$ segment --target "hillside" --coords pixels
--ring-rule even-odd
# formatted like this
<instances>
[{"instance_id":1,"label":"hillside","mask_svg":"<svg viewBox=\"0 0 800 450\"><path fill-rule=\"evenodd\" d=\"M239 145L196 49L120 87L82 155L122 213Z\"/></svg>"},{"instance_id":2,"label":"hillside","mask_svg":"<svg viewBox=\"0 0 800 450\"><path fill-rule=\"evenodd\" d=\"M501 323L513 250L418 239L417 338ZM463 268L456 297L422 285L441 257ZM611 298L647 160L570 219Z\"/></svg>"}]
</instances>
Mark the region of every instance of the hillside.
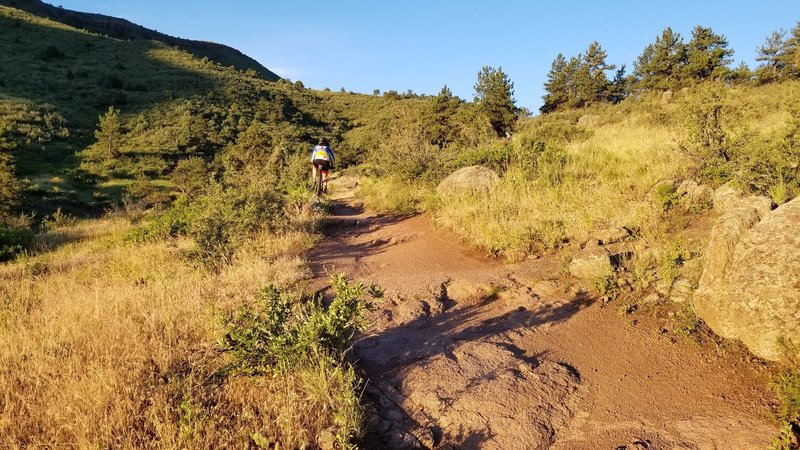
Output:
<instances>
[{"instance_id":1,"label":"hillside","mask_svg":"<svg viewBox=\"0 0 800 450\"><path fill-rule=\"evenodd\" d=\"M0 6L0 72L0 129L16 161L17 173L33 181L33 189L28 189L31 209L47 214L61 206L78 215L97 210L120 198L120 188L139 175L164 180L178 160L193 155L210 160L228 145L258 117L275 125L284 119L292 122L292 141L300 144L304 153L308 140L337 120L319 106L320 100L314 93L282 80L275 82L223 65L156 40L122 40L82 30L16 9ZM122 157L99 166L91 150L98 119L110 107L116 108L122 116L121 140L117 143ZM293 154L299 150L298 146L286 149Z\"/></svg>"},{"instance_id":2,"label":"hillside","mask_svg":"<svg viewBox=\"0 0 800 450\"><path fill-rule=\"evenodd\" d=\"M693 37L694 58L673 38L670 52L644 51L643 63L672 53L669 75L653 70L608 81L601 46L553 67L547 112L535 117L515 105L512 80L501 70L486 65L478 73L473 102L456 97L446 85L437 95L398 94L368 95L307 89L303 83L261 76L234 50L168 37L120 19L67 11L37 1L19 0L0 4L0 355L0 447L161 448L604 448L627 449L796 447L800 441L800 351L795 345L800 235L800 60L777 59L783 70L728 70L724 51L706 71L690 70L699 57L728 45L699 46ZM308 150L321 137L328 138L338 157L328 195L310 192ZM698 39L711 31L697 27Z\"/></svg>"},{"instance_id":3,"label":"hillside","mask_svg":"<svg viewBox=\"0 0 800 450\"><path fill-rule=\"evenodd\" d=\"M224 66L232 66L241 71L251 69L264 79L271 81L276 81L281 78L253 59L235 49L222 44L184 39L167 35L130 22L124 19L97 14L74 11L51 5L40 0L1 0L0 5L11 7L76 28L122 40L152 40L178 47L200 58L206 57L212 61Z\"/></svg>"}]
</instances>

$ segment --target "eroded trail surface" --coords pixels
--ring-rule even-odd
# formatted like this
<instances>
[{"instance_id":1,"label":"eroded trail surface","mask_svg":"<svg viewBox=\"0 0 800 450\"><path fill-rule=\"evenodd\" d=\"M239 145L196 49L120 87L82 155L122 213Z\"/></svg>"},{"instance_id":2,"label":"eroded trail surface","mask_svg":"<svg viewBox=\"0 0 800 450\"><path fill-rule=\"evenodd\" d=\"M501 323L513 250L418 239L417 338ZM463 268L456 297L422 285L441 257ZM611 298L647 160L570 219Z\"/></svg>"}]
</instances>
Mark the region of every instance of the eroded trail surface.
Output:
<instances>
[{"instance_id":1,"label":"eroded trail surface","mask_svg":"<svg viewBox=\"0 0 800 450\"><path fill-rule=\"evenodd\" d=\"M725 358L686 340L674 343L645 326L633 326L612 307L603 308L591 295L564 282L555 258L545 258L509 265L486 259L462 245L455 236L434 227L426 217L383 216L364 210L356 198L339 198L326 227L327 240L310 254L319 288L325 285L327 271L346 272L354 279L380 286L386 290L370 317L371 326L354 344L355 359L368 378L365 396L370 406L368 434L363 445L376 448L621 449L765 449L776 430L767 412L766 374L744 363Z\"/></svg>"}]
</instances>

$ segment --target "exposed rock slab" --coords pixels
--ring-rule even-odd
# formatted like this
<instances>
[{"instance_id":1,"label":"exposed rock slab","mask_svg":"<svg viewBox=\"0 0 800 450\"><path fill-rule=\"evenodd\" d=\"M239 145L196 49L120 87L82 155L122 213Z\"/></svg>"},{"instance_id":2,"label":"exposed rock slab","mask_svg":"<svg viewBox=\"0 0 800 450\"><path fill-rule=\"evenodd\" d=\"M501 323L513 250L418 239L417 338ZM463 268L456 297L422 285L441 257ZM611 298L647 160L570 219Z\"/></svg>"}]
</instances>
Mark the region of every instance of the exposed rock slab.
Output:
<instances>
[{"instance_id":1,"label":"exposed rock slab","mask_svg":"<svg viewBox=\"0 0 800 450\"><path fill-rule=\"evenodd\" d=\"M800 342L800 197L761 217L765 201L757 198L749 198L732 205L715 226L705 257L704 272L694 299L698 312L713 330L722 336L741 340L754 354L769 359L779 359L784 351L779 339L788 339L796 343Z\"/></svg>"}]
</instances>

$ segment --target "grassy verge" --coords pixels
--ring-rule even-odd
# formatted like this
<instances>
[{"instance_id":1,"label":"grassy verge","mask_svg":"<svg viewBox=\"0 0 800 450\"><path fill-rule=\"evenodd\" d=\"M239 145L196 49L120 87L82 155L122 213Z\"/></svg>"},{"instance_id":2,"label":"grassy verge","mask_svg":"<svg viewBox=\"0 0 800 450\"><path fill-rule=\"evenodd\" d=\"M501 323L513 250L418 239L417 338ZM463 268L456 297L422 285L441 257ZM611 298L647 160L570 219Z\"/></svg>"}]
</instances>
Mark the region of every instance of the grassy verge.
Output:
<instances>
[{"instance_id":1,"label":"grassy verge","mask_svg":"<svg viewBox=\"0 0 800 450\"><path fill-rule=\"evenodd\" d=\"M358 381L352 369L342 362L340 347L319 345L320 334L307 334L310 349L290 370L272 371L268 360L259 371L235 370L237 359L244 353L235 351L225 337L237 333L254 333L260 322L235 321L261 301L263 285L270 284L281 292L299 292L308 273L301 253L315 242L313 236L303 232L262 233L238 249L229 264L213 272L187 258L196 244L184 237L133 242L128 239L131 227L124 219L109 218L51 226L36 242L42 253L0 266L0 398L4 398L0 418L0 446L4 448L50 447L109 448L247 448L347 447L360 428L360 408L355 394ZM343 337L358 323L356 315L352 322L328 324ZM328 310L318 305L301 310L306 315L325 318ZM299 304L299 296L292 298L292 305ZM272 341L255 339L265 345Z\"/></svg>"}]
</instances>

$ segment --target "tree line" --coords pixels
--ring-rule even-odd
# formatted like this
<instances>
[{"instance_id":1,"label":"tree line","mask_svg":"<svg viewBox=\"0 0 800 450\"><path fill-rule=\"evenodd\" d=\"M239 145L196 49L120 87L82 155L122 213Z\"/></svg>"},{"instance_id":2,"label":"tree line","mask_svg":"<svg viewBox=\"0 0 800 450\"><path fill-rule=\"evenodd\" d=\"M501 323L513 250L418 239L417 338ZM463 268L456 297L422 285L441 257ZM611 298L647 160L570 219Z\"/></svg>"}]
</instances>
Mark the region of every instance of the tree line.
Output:
<instances>
[{"instance_id":1,"label":"tree line","mask_svg":"<svg viewBox=\"0 0 800 450\"><path fill-rule=\"evenodd\" d=\"M711 28L698 25L692 30L690 40L686 43L682 36L667 26L653 43L647 45L634 63L634 71L626 76L626 67L606 63L607 53L598 42L592 42L584 52L568 59L560 52L553 61L544 86L546 93L543 97L544 103L539 111L546 113L565 108L581 107L602 102L617 103L633 92L650 89L667 90L679 88L705 80L712 79L740 82L766 83L800 77L800 20L791 31L777 30L767 37L765 43L758 47L756 60L762 63L753 71L744 62L734 69L730 67L734 52L725 36L714 32ZM615 72L610 80L607 74L611 71Z\"/></svg>"}]
</instances>

